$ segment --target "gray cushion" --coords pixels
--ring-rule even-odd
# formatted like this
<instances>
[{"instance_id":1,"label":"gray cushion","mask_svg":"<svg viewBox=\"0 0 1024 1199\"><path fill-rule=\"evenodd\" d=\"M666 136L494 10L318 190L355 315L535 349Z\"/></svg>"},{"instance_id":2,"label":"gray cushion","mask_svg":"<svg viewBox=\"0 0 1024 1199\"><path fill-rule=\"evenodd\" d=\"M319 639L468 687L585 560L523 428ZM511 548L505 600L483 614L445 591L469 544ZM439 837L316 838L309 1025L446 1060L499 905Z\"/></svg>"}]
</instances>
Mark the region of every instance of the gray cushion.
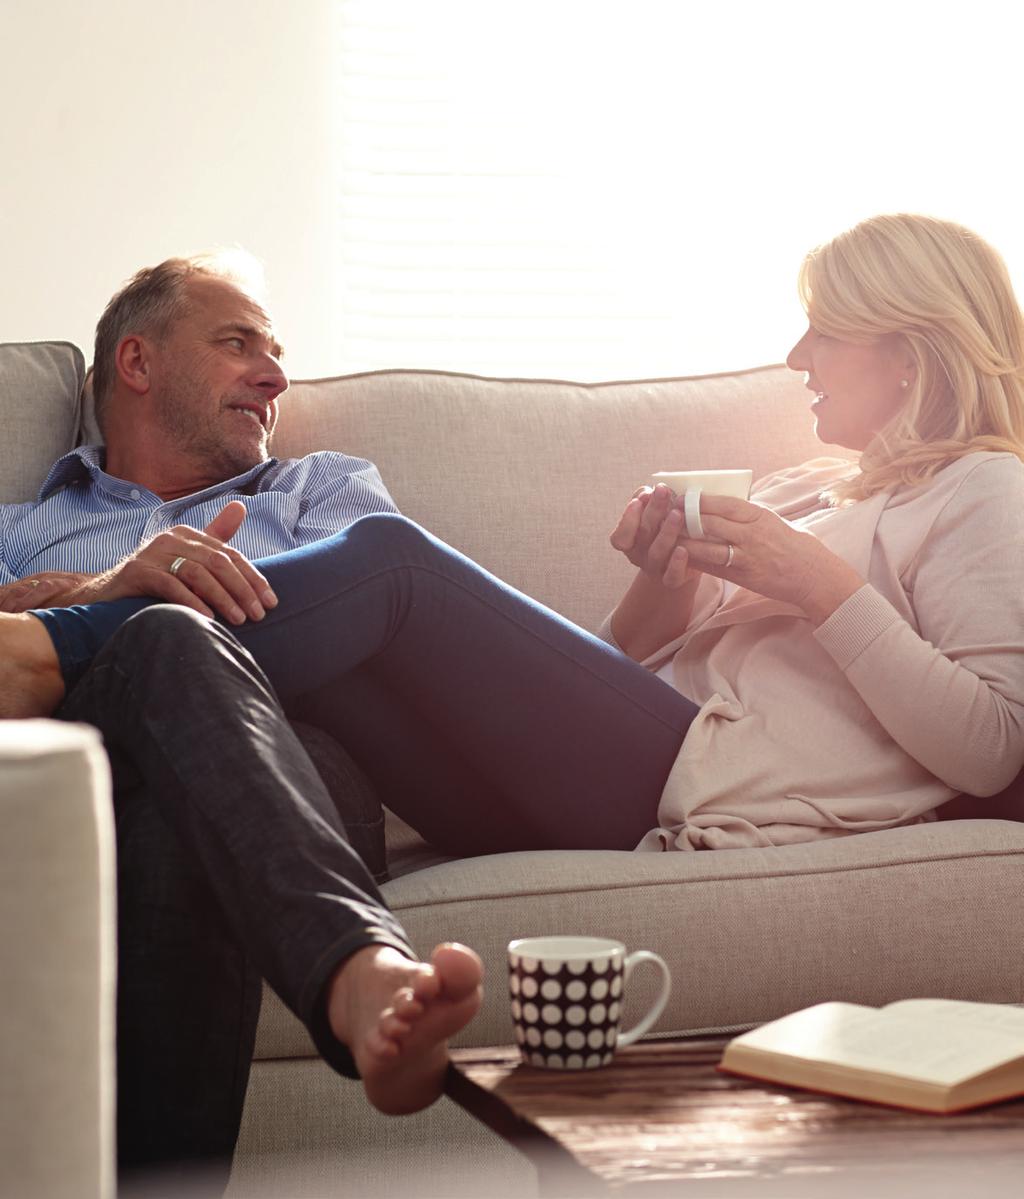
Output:
<instances>
[{"instance_id":1,"label":"gray cushion","mask_svg":"<svg viewBox=\"0 0 1024 1199\"><path fill-rule=\"evenodd\" d=\"M4 432L0 442L0 502L17 502L33 499L50 465L75 444L80 412L80 399L85 373L84 356L77 347L66 342L0 343L0 418Z\"/></svg>"},{"instance_id":2,"label":"gray cushion","mask_svg":"<svg viewBox=\"0 0 1024 1199\"><path fill-rule=\"evenodd\" d=\"M673 991L657 1031L683 1033L745 1027L830 998L879 1005L908 995L1021 1003L1019 910L1024 878L1024 825L969 820L895 829L778 848L666 854L596 851L510 853L444 863L393 880L382 891L421 955L442 939L462 939L483 955L488 978L483 1011L456 1040L458 1044L489 1045L512 1040L503 948L512 937L551 933L607 935L662 954L673 973ZM256 1057L273 1059L314 1054L311 1042L293 1016L268 992L260 1023ZM639 970L627 1004L630 1023L652 993L656 973Z\"/></svg>"}]
</instances>

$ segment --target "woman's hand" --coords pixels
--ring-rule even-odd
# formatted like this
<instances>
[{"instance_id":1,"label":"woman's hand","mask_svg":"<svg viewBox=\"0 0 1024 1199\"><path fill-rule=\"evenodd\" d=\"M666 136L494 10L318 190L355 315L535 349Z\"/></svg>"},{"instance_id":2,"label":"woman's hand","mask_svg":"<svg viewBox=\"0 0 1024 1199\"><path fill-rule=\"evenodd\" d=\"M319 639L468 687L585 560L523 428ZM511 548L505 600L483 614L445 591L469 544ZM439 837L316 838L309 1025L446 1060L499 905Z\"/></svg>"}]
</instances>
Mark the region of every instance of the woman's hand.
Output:
<instances>
[{"instance_id":1,"label":"woman's hand","mask_svg":"<svg viewBox=\"0 0 1024 1199\"><path fill-rule=\"evenodd\" d=\"M681 539L692 565L766 597L789 602L801 609L819 625L865 582L845 561L829 551L813 534L796 529L769 509L737 498L701 495L700 510L706 539Z\"/></svg>"},{"instance_id":2,"label":"woman's hand","mask_svg":"<svg viewBox=\"0 0 1024 1199\"><path fill-rule=\"evenodd\" d=\"M653 490L646 486L638 489L627 505L616 527L610 535L610 543L647 577L670 590L678 590L699 573L693 567L686 549L678 544L686 532L682 510L670 489L659 483Z\"/></svg>"}]
</instances>

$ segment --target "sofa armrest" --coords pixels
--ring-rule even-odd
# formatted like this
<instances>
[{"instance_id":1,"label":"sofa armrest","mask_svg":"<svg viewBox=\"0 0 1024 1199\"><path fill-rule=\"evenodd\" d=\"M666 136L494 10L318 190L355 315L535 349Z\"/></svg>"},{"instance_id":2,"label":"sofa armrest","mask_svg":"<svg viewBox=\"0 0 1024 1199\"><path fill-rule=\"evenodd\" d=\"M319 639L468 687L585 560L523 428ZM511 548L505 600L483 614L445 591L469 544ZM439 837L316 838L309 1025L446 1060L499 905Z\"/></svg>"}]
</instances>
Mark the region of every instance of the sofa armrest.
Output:
<instances>
[{"instance_id":1,"label":"sofa armrest","mask_svg":"<svg viewBox=\"0 0 1024 1199\"><path fill-rule=\"evenodd\" d=\"M32 1199L106 1199L114 1193L114 1055L116 951L114 838L109 767L98 733L89 727L46 720L0 721L0 1132L0 1194Z\"/></svg>"}]
</instances>

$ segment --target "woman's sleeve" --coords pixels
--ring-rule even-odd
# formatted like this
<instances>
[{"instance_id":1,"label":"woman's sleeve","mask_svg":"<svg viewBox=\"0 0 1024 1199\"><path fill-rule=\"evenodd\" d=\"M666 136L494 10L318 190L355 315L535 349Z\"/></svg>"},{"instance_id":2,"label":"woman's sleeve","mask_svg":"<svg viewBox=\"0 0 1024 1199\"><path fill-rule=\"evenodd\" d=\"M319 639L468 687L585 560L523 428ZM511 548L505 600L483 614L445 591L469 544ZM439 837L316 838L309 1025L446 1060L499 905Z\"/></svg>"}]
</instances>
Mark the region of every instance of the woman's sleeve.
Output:
<instances>
[{"instance_id":1,"label":"woman's sleeve","mask_svg":"<svg viewBox=\"0 0 1024 1199\"><path fill-rule=\"evenodd\" d=\"M917 629L869 584L861 588L819 627L815 635L892 738L927 770L956 790L976 795L993 795L1013 781L1024 763L1024 472L1013 458L986 459L970 472L938 516L904 578Z\"/></svg>"}]
</instances>

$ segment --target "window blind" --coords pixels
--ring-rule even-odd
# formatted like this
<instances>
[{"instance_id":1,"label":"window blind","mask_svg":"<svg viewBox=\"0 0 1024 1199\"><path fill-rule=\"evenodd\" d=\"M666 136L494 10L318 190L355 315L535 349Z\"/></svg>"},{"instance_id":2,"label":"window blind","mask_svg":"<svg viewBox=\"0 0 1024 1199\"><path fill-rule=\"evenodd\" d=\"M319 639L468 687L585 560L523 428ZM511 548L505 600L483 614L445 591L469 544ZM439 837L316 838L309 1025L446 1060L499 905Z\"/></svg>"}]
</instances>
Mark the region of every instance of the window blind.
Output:
<instances>
[{"instance_id":1,"label":"window blind","mask_svg":"<svg viewBox=\"0 0 1024 1199\"><path fill-rule=\"evenodd\" d=\"M981 180L967 172L954 177L928 147L947 147L948 119L964 125L964 106L981 101L936 79L935 54L961 53L971 34L933 8L925 28L911 5L880 5L876 23L863 4L854 20L846 6L721 2L713 6L670 0L519 0L514 4L456 0L338 0L335 29L338 208L334 254L341 354L349 370L404 366L585 380L708 372L780 361L803 326L795 291L796 269L805 250L859 218L888 209L926 210L971 223L1007 252ZM997 124L991 54L989 44L985 108ZM907 136L907 120L925 108L930 116ZM998 136L991 118L979 137Z\"/></svg>"}]
</instances>

